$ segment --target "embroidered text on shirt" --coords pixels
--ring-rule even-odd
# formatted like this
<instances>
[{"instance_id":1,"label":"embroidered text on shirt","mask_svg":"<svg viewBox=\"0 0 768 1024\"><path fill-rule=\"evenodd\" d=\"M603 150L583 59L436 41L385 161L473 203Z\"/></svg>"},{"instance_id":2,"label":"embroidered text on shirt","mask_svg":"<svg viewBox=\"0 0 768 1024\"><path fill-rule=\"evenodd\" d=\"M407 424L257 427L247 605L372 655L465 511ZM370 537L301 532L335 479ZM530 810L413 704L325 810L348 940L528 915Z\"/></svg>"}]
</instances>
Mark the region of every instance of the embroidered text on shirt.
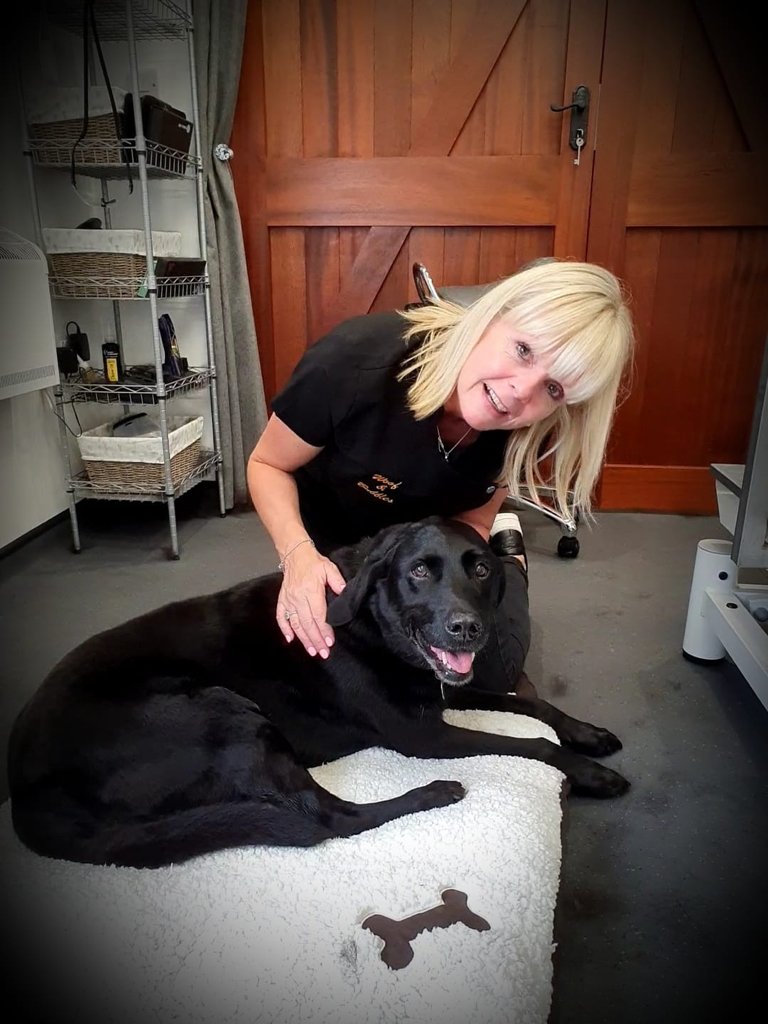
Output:
<instances>
[{"instance_id":1,"label":"embroidered text on shirt","mask_svg":"<svg viewBox=\"0 0 768 1024\"><path fill-rule=\"evenodd\" d=\"M358 481L357 485L363 489L372 496L388 503L393 503L393 499L383 492L387 489L395 490L401 486L402 481L395 483L384 476L380 474L373 474L372 479L377 482L377 487L373 488L363 481Z\"/></svg>"},{"instance_id":2,"label":"embroidered text on shirt","mask_svg":"<svg viewBox=\"0 0 768 1024\"><path fill-rule=\"evenodd\" d=\"M377 491L382 491L388 488L394 490L401 486L402 481L395 483L389 480L385 476L378 474L374 474L372 479L378 482L380 486L377 487Z\"/></svg>"}]
</instances>

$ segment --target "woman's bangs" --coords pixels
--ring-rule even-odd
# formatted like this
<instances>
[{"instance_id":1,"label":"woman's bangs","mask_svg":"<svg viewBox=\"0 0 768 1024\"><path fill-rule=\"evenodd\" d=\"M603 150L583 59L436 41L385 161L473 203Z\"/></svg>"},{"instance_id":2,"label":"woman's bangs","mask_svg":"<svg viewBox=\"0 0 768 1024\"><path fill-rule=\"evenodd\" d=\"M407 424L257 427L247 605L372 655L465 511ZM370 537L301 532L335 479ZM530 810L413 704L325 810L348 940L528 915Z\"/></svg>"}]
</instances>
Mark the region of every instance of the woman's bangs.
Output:
<instances>
[{"instance_id":1,"label":"woman's bangs","mask_svg":"<svg viewBox=\"0 0 768 1024\"><path fill-rule=\"evenodd\" d=\"M534 350L551 358L552 378L564 387L568 405L589 400L617 380L623 356L611 343L614 337L613 318L605 307L595 311L592 302L571 300L567 302L553 303L551 307L527 311L516 311L512 314L516 328L534 340Z\"/></svg>"}]
</instances>

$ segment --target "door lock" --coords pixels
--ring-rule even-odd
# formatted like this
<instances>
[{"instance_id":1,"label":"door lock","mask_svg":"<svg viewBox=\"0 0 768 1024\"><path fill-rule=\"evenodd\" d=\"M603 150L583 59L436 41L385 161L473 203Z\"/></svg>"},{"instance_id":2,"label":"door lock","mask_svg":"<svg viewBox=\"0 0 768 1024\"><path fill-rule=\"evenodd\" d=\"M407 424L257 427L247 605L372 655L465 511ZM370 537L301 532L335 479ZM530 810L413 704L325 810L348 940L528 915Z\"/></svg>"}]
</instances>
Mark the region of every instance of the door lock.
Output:
<instances>
[{"instance_id":1,"label":"door lock","mask_svg":"<svg viewBox=\"0 0 768 1024\"><path fill-rule=\"evenodd\" d=\"M581 148L585 145L588 127L590 96L590 89L586 86L580 85L573 91L571 103L563 106L550 105L550 109L554 112L563 112L571 109L571 118L569 136L569 145L577 154L574 163L579 165Z\"/></svg>"}]
</instances>

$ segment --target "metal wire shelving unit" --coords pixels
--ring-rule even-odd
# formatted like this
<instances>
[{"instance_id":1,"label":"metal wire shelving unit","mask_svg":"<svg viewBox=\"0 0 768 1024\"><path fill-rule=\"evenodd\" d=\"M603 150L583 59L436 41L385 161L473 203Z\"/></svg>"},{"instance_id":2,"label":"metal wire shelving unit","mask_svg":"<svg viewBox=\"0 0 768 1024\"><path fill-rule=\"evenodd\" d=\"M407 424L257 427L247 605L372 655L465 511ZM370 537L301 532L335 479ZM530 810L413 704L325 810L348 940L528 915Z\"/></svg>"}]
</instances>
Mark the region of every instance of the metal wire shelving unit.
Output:
<instances>
[{"instance_id":1,"label":"metal wire shelving unit","mask_svg":"<svg viewBox=\"0 0 768 1024\"><path fill-rule=\"evenodd\" d=\"M81 496L112 500L149 501L167 501L166 491L164 485L156 486L151 484L143 485L133 483L122 485L118 482L113 483L108 486L92 482L84 472L71 476L71 484L75 492ZM218 455L213 451L201 450L199 461L193 470L172 484L173 497L177 498L192 488L210 472L215 469L219 459Z\"/></svg>"},{"instance_id":2,"label":"metal wire shelving unit","mask_svg":"<svg viewBox=\"0 0 768 1024\"><path fill-rule=\"evenodd\" d=\"M108 299L126 301L146 301L148 287L146 277L73 277L51 276L49 281L52 297L62 299ZM184 298L204 294L207 285L205 276L187 276L156 279L156 297L162 299Z\"/></svg>"},{"instance_id":3,"label":"metal wire shelving unit","mask_svg":"<svg viewBox=\"0 0 768 1024\"><path fill-rule=\"evenodd\" d=\"M65 402L78 403L121 404L125 405L138 404L157 404L159 397L157 393L156 385L127 382L114 383L103 381L88 383L77 380L63 380L60 385ZM202 390L210 384L212 372L210 368L193 368L185 376L165 383L166 398L178 397Z\"/></svg>"},{"instance_id":4,"label":"metal wire shelving unit","mask_svg":"<svg viewBox=\"0 0 768 1024\"><path fill-rule=\"evenodd\" d=\"M193 19L187 7L170 0L133 0L130 18L131 31L134 39L182 39L193 31ZM123 0L96 0L99 34L103 41L125 41L128 36L129 21ZM57 25L79 33L82 29L83 15L83 0L50 0L48 18Z\"/></svg>"},{"instance_id":5,"label":"metal wire shelving unit","mask_svg":"<svg viewBox=\"0 0 768 1024\"><path fill-rule=\"evenodd\" d=\"M156 278L153 252L149 180L186 179L195 181L199 245L202 259L206 259L207 245L193 22L190 0L181 5L170 0L95 0L95 13L101 40L127 43L136 136L113 142L83 140L76 150L76 173L100 179L105 228L111 227L109 181L138 177L148 268L145 277L116 278L102 277L80 278L53 276L49 278L52 298L112 300L116 338L122 350L121 301L142 301L147 304L153 343L154 383L96 381L91 383L63 379L55 394L67 475L67 489L74 551L81 548L76 502L83 497L111 500L160 501L166 503L170 533L170 558L180 557L175 501L199 482L216 474L220 515L225 515L224 488L208 270L199 276ZM108 487L92 482L85 472L73 473L63 411L67 403L117 404L122 406L153 405L159 419L162 439L164 482L161 486L112 481ZM194 145L189 155L145 139L140 98L137 39L187 40ZM169 381L163 379L163 349L158 326L158 300L194 297L203 297L208 366L191 369L185 376ZM207 388L210 396L213 449L201 451L196 467L179 480L172 479L166 406L172 398L193 394ZM35 178L35 168L70 170L71 148L58 142L27 139L25 150L39 244L44 249ZM83 25L83 0L49 0L46 17L57 26L80 33Z\"/></svg>"},{"instance_id":6,"label":"metal wire shelving unit","mask_svg":"<svg viewBox=\"0 0 768 1024\"><path fill-rule=\"evenodd\" d=\"M138 162L136 156L136 140L126 138L113 143L102 140L86 139L79 143L77 149L77 169L80 174L108 180L125 180L129 172L123 157L127 157L133 175L138 175ZM200 158L154 142L145 140L147 178L154 180L186 178L194 179L201 164ZM54 140L29 139L29 147L34 163L38 166L69 171L71 164L71 145Z\"/></svg>"}]
</instances>

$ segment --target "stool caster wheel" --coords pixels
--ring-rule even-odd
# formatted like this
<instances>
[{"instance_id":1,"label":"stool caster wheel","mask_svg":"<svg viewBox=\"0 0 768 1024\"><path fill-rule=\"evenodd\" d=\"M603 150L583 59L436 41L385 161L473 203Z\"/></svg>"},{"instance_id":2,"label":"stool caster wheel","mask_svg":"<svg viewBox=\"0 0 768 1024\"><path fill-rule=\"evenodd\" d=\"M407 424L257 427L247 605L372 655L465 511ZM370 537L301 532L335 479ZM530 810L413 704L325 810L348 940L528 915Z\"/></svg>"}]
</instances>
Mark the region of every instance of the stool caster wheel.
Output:
<instances>
[{"instance_id":1,"label":"stool caster wheel","mask_svg":"<svg viewBox=\"0 0 768 1024\"><path fill-rule=\"evenodd\" d=\"M577 558L580 548L578 537L562 536L559 541L557 547L557 553L560 558Z\"/></svg>"}]
</instances>

